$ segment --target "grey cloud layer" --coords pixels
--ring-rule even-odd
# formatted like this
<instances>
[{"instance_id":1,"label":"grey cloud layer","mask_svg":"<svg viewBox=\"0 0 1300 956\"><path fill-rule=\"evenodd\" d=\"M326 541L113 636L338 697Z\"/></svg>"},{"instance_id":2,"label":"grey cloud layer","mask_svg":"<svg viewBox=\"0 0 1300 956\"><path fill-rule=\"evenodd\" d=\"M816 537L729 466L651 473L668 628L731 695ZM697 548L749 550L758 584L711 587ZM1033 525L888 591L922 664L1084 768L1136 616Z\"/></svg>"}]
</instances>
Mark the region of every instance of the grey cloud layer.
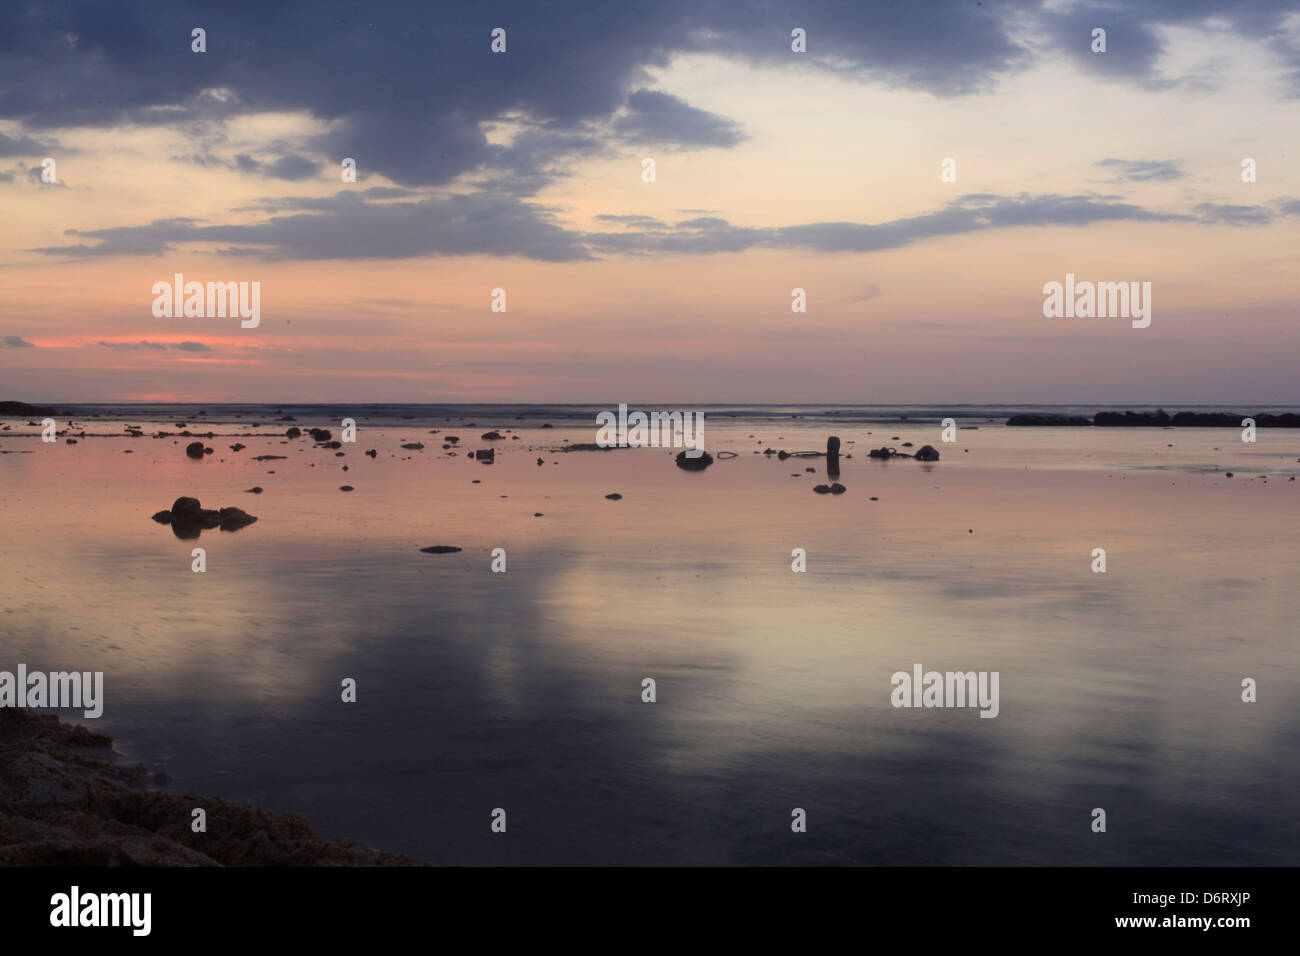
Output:
<instances>
[{"instance_id":1,"label":"grey cloud layer","mask_svg":"<svg viewBox=\"0 0 1300 956\"><path fill-rule=\"evenodd\" d=\"M229 256L248 256L268 260L381 259L467 255L517 256L544 261L574 261L597 258L601 254L650 255L738 252L751 248L804 249L825 252L867 252L901 247L915 242L994 229L1033 226L1083 226L1107 221L1247 225L1265 225L1279 218L1300 214L1300 201L1285 199L1266 206L1196 205L1190 214L1149 210L1112 195L1021 195L1010 197L981 194L963 196L934 211L880 223L822 222L771 228L738 227L719 217L697 217L670 224L642 215L601 215L596 220L620 227L617 231L582 232L564 227L549 209L513 198L480 192L418 201L374 202L344 191L330 198L282 200L274 205L283 213L251 225L203 225L191 219L158 220L148 225L68 233L93 242L32 250L49 255L73 258L134 254L161 255L184 243L207 243Z\"/></svg>"}]
</instances>

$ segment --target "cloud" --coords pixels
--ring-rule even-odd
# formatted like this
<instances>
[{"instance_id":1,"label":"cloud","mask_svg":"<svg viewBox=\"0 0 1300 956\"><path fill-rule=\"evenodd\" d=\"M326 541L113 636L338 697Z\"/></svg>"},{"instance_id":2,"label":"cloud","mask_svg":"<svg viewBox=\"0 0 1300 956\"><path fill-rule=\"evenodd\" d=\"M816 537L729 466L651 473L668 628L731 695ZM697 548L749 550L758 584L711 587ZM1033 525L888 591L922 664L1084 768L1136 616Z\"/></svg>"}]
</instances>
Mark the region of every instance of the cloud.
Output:
<instances>
[{"instance_id":1,"label":"cloud","mask_svg":"<svg viewBox=\"0 0 1300 956\"><path fill-rule=\"evenodd\" d=\"M100 346L117 350L137 350L145 348L160 350L165 349L165 345L144 340L137 342L110 342L101 340L96 344Z\"/></svg>"},{"instance_id":2,"label":"cloud","mask_svg":"<svg viewBox=\"0 0 1300 956\"><path fill-rule=\"evenodd\" d=\"M2 340L4 345L9 348L24 348L37 347L32 343L28 342L18 335L5 335Z\"/></svg>"},{"instance_id":3,"label":"cloud","mask_svg":"<svg viewBox=\"0 0 1300 956\"><path fill-rule=\"evenodd\" d=\"M280 212L257 224L207 225L183 217L156 221L148 225L65 232L94 242L29 250L66 258L120 255L161 255L189 243L202 243L229 257L254 256L267 260L381 259L470 255L515 256L549 262L581 261L603 254L646 255L736 253L750 248L805 249L822 252L868 252L897 248L920 241L989 230L1025 227L1085 227L1095 223L1121 221L1160 223L1265 225L1282 216L1300 214L1300 200L1282 199L1261 207L1200 204L1189 214L1150 210L1110 195L1019 194L1014 196L968 194L932 211L878 223L821 222L762 228L737 226L713 215L678 221L671 229L652 217L604 214L595 219L623 227L618 231L581 232L564 226L550 208L494 193L455 194L414 201L371 203L358 194L343 191L329 198L281 198L274 205Z\"/></svg>"},{"instance_id":4,"label":"cloud","mask_svg":"<svg viewBox=\"0 0 1300 956\"><path fill-rule=\"evenodd\" d=\"M1113 181L1168 181L1184 178L1185 174L1174 160L1150 161L1134 161L1109 158L1098 162L1094 165L1114 169L1118 174Z\"/></svg>"},{"instance_id":5,"label":"cloud","mask_svg":"<svg viewBox=\"0 0 1300 956\"><path fill-rule=\"evenodd\" d=\"M612 125L615 132L630 142L660 147L729 147L743 141L746 137L738 124L722 116L691 106L681 99L666 93L641 88L630 95L627 102L628 114L614 121Z\"/></svg>"},{"instance_id":6,"label":"cloud","mask_svg":"<svg viewBox=\"0 0 1300 956\"><path fill-rule=\"evenodd\" d=\"M173 346L174 349L192 352L207 352L212 351L211 347L203 343L194 341L183 341Z\"/></svg>"},{"instance_id":7,"label":"cloud","mask_svg":"<svg viewBox=\"0 0 1300 956\"><path fill-rule=\"evenodd\" d=\"M374 259L469 255L520 256L541 261L573 261L592 258L578 234L560 226L549 208L494 193L455 194L412 202L369 203L358 195L344 191L330 197L315 199L286 199L279 204L287 214L274 215L260 223L245 225L201 225L190 219L159 220L145 226L119 227L87 231L67 230L67 234L95 241L72 246L39 248L32 251L68 258L132 254L160 255L183 243L206 243L226 255L258 257L268 260Z\"/></svg>"},{"instance_id":8,"label":"cloud","mask_svg":"<svg viewBox=\"0 0 1300 956\"><path fill-rule=\"evenodd\" d=\"M294 153L286 153L270 163L258 160L247 154L240 153L235 156L233 166L241 171L258 174L268 178L299 181L318 175L322 167L321 164Z\"/></svg>"},{"instance_id":9,"label":"cloud","mask_svg":"<svg viewBox=\"0 0 1300 956\"><path fill-rule=\"evenodd\" d=\"M12 137L0 132L0 157L23 157L36 156L45 157L54 151L54 146L26 136Z\"/></svg>"}]
</instances>

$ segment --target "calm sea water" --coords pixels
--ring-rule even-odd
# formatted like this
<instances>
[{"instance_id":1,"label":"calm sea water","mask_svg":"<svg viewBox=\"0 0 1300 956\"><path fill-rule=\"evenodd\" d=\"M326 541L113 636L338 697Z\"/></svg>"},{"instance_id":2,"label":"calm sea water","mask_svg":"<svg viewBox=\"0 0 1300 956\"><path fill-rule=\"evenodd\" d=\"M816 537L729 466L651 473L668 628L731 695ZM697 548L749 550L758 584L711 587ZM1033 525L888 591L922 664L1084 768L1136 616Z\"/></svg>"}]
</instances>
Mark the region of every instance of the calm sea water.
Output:
<instances>
[{"instance_id":1,"label":"calm sea water","mask_svg":"<svg viewBox=\"0 0 1300 956\"><path fill-rule=\"evenodd\" d=\"M95 723L124 753L172 776L171 788L303 813L319 831L445 864L1294 864L1299 843L1293 796L1300 784L1300 657L1296 637L1300 523L1300 432L1264 429L1250 446L1232 429L1011 429L999 425L1007 409L712 409L705 428L707 449L738 453L697 474L675 468L669 448L557 454L559 444L595 440L594 408L216 408L81 408L73 410L88 434L119 432L125 417L154 429L269 433L266 438L209 438L216 454L190 462L182 438L85 437L75 445L39 443L22 421L0 437L0 668L104 670L106 715ZM981 720L973 709L893 709L890 675L919 663L927 670L999 671L1000 716ZM257 514L256 525L185 542L148 517L182 494ZM275 411L336 430L346 414L362 423L358 443L335 452L281 439ZM754 454L764 448L821 449L830 433L843 440L842 496L815 495L825 462ZM908 441L940 448L940 463L867 460L867 447ZM490 427L506 433L492 466L466 460ZM947 413L977 428L940 444L937 420ZM357 680L358 703L340 702L340 681ZM195 545L207 549L207 573L189 570ZM492 548L506 549L507 573L490 572ZM491 833L491 811L507 810L508 833ZM1258 703L1241 702L1244 677L1258 681ZM807 810L807 833L790 832L794 807ZM1095 807L1107 810L1107 833L1090 832ZM807 573L791 572L792 549L806 549ZM657 703L641 702L643 678L657 681ZM1097 547L1107 549L1107 573L1090 571ZM444 434L460 435L460 455L441 450ZM439 543L465 549L435 556L418 549Z\"/></svg>"}]
</instances>

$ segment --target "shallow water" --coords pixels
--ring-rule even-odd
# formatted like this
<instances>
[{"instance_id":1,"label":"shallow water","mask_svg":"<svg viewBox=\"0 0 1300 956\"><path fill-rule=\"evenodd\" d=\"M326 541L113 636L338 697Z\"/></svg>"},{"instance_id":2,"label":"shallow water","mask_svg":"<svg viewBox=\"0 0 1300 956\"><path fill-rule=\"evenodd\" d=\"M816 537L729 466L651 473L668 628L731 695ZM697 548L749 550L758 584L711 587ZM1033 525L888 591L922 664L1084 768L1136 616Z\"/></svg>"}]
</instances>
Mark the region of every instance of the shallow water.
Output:
<instances>
[{"instance_id":1,"label":"shallow water","mask_svg":"<svg viewBox=\"0 0 1300 956\"><path fill-rule=\"evenodd\" d=\"M1262 429L1254 446L1230 429L1010 429L987 422L943 445L933 422L708 420L706 447L740 453L697 474L675 468L668 448L552 454L565 441L593 442L595 426L558 418L554 429L475 411L473 428L436 418L363 427L344 455L275 437L204 439L217 453L198 463L184 457L185 438L84 437L74 446L0 432L0 669L104 670L106 715L93 723L130 756L172 776L170 788L303 813L319 831L441 863L1295 864L1300 658L1295 640L1300 523L1300 432ZM928 670L999 671L1000 711L892 708L890 675L918 663ZM182 494L257 514L256 525L185 542L148 517ZM844 439L840 497L815 495L825 462L754 455L763 448L820 449L831 432ZM431 428L445 429L472 450L488 428L515 428L489 466L446 455ZM909 441L939 447L940 463L867 460L866 448ZM228 416L191 429L246 433ZM120 431L116 421L78 419L90 433ZM791 808L807 809L808 833L791 833ZM358 703L340 702L342 678L357 679ZM1241 702L1242 678L1258 680L1259 702ZM791 573L791 549L806 549L808 573ZM1092 808L1106 808L1107 833L1090 832ZM509 813L505 836L488 828L495 807ZM192 547L207 550L207 573L190 571ZM507 573L488 570L495 547L507 549ZM657 680L657 703L641 703L642 678ZM1089 570L1096 547L1107 549L1108 573ZM463 547L458 554L421 554L438 543Z\"/></svg>"}]
</instances>

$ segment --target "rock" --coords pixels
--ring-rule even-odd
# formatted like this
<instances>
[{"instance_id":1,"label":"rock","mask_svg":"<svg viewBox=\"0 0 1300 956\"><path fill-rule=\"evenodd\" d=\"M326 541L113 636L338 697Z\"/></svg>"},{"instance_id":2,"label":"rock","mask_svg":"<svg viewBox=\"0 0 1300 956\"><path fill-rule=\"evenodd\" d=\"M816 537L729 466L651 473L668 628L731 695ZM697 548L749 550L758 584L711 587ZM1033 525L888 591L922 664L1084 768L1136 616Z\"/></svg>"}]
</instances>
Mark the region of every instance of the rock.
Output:
<instances>
[{"instance_id":1,"label":"rock","mask_svg":"<svg viewBox=\"0 0 1300 956\"><path fill-rule=\"evenodd\" d=\"M414 442L412 443L406 443L401 445L402 448L412 450L422 450L425 446L419 442Z\"/></svg>"},{"instance_id":2,"label":"rock","mask_svg":"<svg viewBox=\"0 0 1300 956\"><path fill-rule=\"evenodd\" d=\"M297 427L290 427L285 433L285 437L291 439L296 439L302 435L302 431Z\"/></svg>"},{"instance_id":3,"label":"rock","mask_svg":"<svg viewBox=\"0 0 1300 956\"><path fill-rule=\"evenodd\" d=\"M873 449L869 451L869 457L873 459L888 459L892 457L897 453L887 447L883 447L878 449Z\"/></svg>"},{"instance_id":4,"label":"rock","mask_svg":"<svg viewBox=\"0 0 1300 956\"><path fill-rule=\"evenodd\" d=\"M495 431L484 432L481 436L481 440L502 440L503 436Z\"/></svg>"},{"instance_id":5,"label":"rock","mask_svg":"<svg viewBox=\"0 0 1300 956\"><path fill-rule=\"evenodd\" d=\"M544 516L543 513L534 513L534 517L540 517Z\"/></svg>"},{"instance_id":6,"label":"rock","mask_svg":"<svg viewBox=\"0 0 1300 956\"><path fill-rule=\"evenodd\" d=\"M824 484L820 484L813 487L814 492L820 494L827 494L831 492L831 487Z\"/></svg>"},{"instance_id":7,"label":"rock","mask_svg":"<svg viewBox=\"0 0 1300 956\"><path fill-rule=\"evenodd\" d=\"M214 449L209 446L205 446L202 452L206 455L210 455L214 453Z\"/></svg>"},{"instance_id":8,"label":"rock","mask_svg":"<svg viewBox=\"0 0 1300 956\"><path fill-rule=\"evenodd\" d=\"M494 449L479 449L474 452L474 459L488 463L494 463Z\"/></svg>"},{"instance_id":9,"label":"rock","mask_svg":"<svg viewBox=\"0 0 1300 956\"><path fill-rule=\"evenodd\" d=\"M377 457L377 450L372 449L366 451L365 454L373 459Z\"/></svg>"},{"instance_id":10,"label":"rock","mask_svg":"<svg viewBox=\"0 0 1300 956\"><path fill-rule=\"evenodd\" d=\"M538 466L542 466L544 464L544 460L540 457L536 459L536 463Z\"/></svg>"},{"instance_id":11,"label":"rock","mask_svg":"<svg viewBox=\"0 0 1300 956\"><path fill-rule=\"evenodd\" d=\"M246 493L260 494L263 493L263 489L259 485L254 487L246 490Z\"/></svg>"},{"instance_id":12,"label":"rock","mask_svg":"<svg viewBox=\"0 0 1300 956\"><path fill-rule=\"evenodd\" d=\"M843 494L846 490L845 486L839 483L833 483L830 488L830 492L836 495Z\"/></svg>"},{"instance_id":13,"label":"rock","mask_svg":"<svg viewBox=\"0 0 1300 956\"><path fill-rule=\"evenodd\" d=\"M936 461L940 459L940 453L932 446L927 444L923 446L916 452L914 457L918 460L923 461Z\"/></svg>"},{"instance_id":14,"label":"rock","mask_svg":"<svg viewBox=\"0 0 1300 956\"><path fill-rule=\"evenodd\" d=\"M332 434L329 430L320 428L310 428L309 433L315 442L327 442L331 440Z\"/></svg>"},{"instance_id":15,"label":"rock","mask_svg":"<svg viewBox=\"0 0 1300 956\"><path fill-rule=\"evenodd\" d=\"M65 439L65 443L69 445L73 445L78 443L76 439L69 438Z\"/></svg>"},{"instance_id":16,"label":"rock","mask_svg":"<svg viewBox=\"0 0 1300 956\"><path fill-rule=\"evenodd\" d=\"M187 456L193 459L203 459L205 452L202 442L191 442L185 449Z\"/></svg>"},{"instance_id":17,"label":"rock","mask_svg":"<svg viewBox=\"0 0 1300 956\"><path fill-rule=\"evenodd\" d=\"M354 487L350 485L344 485L339 488L340 491L349 492L354 490Z\"/></svg>"},{"instance_id":18,"label":"rock","mask_svg":"<svg viewBox=\"0 0 1300 956\"><path fill-rule=\"evenodd\" d=\"M262 455L260 456L256 456L253 460L257 461L276 460L280 460L285 459L286 456L272 455Z\"/></svg>"},{"instance_id":19,"label":"rock","mask_svg":"<svg viewBox=\"0 0 1300 956\"><path fill-rule=\"evenodd\" d=\"M453 546L433 546L420 549L422 553L440 554L447 553L454 553L462 551L462 548Z\"/></svg>"},{"instance_id":20,"label":"rock","mask_svg":"<svg viewBox=\"0 0 1300 956\"><path fill-rule=\"evenodd\" d=\"M159 523L170 524L175 535L183 539L198 538L202 530L218 528L224 531L235 531L259 520L236 507L229 507L218 510L204 509L196 498L180 497L173 504L171 510L155 513L151 518Z\"/></svg>"},{"instance_id":21,"label":"rock","mask_svg":"<svg viewBox=\"0 0 1300 956\"><path fill-rule=\"evenodd\" d=\"M619 493L613 493L605 495L605 498L609 500L621 500L623 496Z\"/></svg>"},{"instance_id":22,"label":"rock","mask_svg":"<svg viewBox=\"0 0 1300 956\"><path fill-rule=\"evenodd\" d=\"M231 444L230 449L235 452L238 452L244 449L246 446L241 443L236 443L232 445Z\"/></svg>"},{"instance_id":23,"label":"rock","mask_svg":"<svg viewBox=\"0 0 1300 956\"><path fill-rule=\"evenodd\" d=\"M701 471L711 465L714 461L713 457L706 452L699 453L697 457L691 457L687 451L683 451L678 453L675 459L676 465L684 470Z\"/></svg>"},{"instance_id":24,"label":"rock","mask_svg":"<svg viewBox=\"0 0 1300 956\"><path fill-rule=\"evenodd\" d=\"M458 436L444 436L444 440L449 443L454 444L460 440Z\"/></svg>"}]
</instances>

